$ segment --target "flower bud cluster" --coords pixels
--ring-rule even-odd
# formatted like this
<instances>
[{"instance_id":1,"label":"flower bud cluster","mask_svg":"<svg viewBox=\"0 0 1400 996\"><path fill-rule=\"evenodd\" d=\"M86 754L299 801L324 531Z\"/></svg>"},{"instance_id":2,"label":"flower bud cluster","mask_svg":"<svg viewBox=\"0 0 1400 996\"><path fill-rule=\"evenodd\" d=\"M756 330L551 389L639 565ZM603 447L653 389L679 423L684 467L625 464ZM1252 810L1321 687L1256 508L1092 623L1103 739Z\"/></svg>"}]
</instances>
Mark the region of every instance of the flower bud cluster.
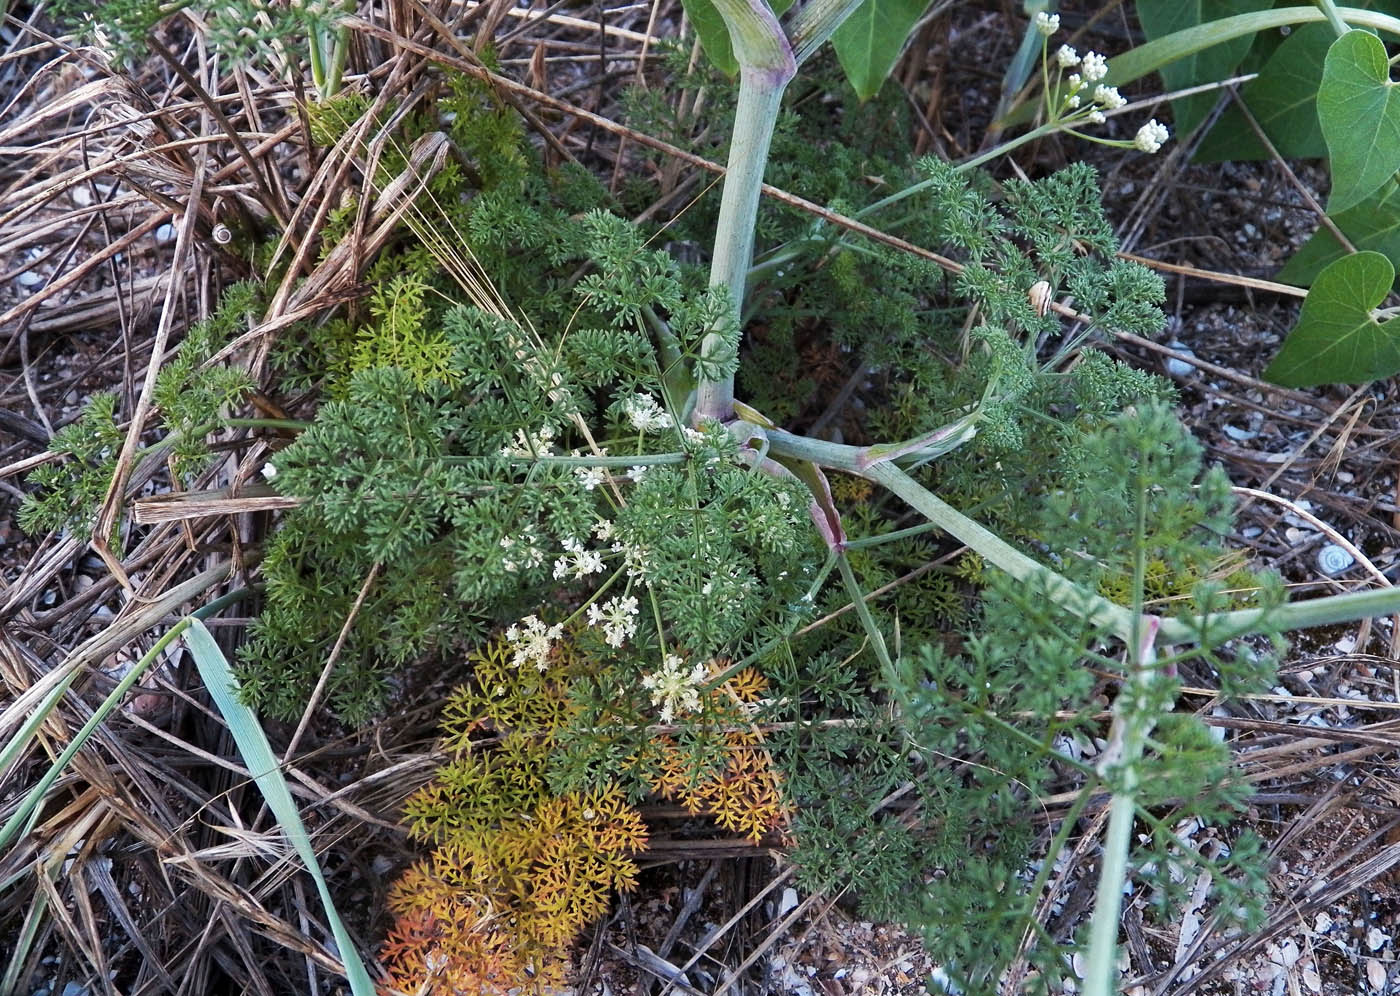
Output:
<instances>
[{"instance_id":1,"label":"flower bud cluster","mask_svg":"<svg viewBox=\"0 0 1400 996\"><path fill-rule=\"evenodd\" d=\"M1128 104L1117 88L1100 82L1109 74L1106 56L1093 51L1081 55L1070 45L1062 45L1051 55L1049 51L1049 38L1059 30L1059 15L1036 14L1034 26L1043 39L1044 84L1050 123L1084 137L1091 137L1074 130L1081 124L1099 125L1106 122L1106 112L1118 110ZM1167 129L1154 119L1141 127L1131 142L1092 138L1100 143L1152 153L1158 152L1169 136Z\"/></svg>"}]
</instances>

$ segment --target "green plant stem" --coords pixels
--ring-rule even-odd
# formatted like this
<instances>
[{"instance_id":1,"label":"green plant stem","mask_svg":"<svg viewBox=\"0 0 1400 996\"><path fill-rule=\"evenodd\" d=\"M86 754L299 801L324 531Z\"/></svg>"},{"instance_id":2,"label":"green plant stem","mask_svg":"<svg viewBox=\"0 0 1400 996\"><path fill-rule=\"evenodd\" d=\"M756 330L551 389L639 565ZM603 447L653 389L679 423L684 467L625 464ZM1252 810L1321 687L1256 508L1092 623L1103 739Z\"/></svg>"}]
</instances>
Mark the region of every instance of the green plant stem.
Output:
<instances>
[{"instance_id":1,"label":"green plant stem","mask_svg":"<svg viewBox=\"0 0 1400 996\"><path fill-rule=\"evenodd\" d=\"M964 172L978 167L1000 156L1008 153L1030 142L1055 132L1061 126L1057 123L1046 123L974 157L958 164L955 168L955 172ZM926 189L937 181L931 178L916 183L867 206L854 214L854 218L861 220Z\"/></svg>"},{"instance_id":2,"label":"green plant stem","mask_svg":"<svg viewBox=\"0 0 1400 996\"><path fill-rule=\"evenodd\" d=\"M235 417L221 419L198 428L188 435L194 436L202 435L221 427L237 427L279 429L300 432L311 427L312 422L292 419L260 418L240 418Z\"/></svg>"},{"instance_id":3,"label":"green plant stem","mask_svg":"<svg viewBox=\"0 0 1400 996\"><path fill-rule=\"evenodd\" d=\"M1113 791L1103 857L1099 871L1083 990L1084 996L1109 996L1115 990L1117 937L1119 932L1122 889L1126 874L1136 810L1136 789L1139 783L1138 765L1157 716L1152 712L1150 690L1163 676L1155 655L1156 617L1137 617L1148 624L1132 647L1132 679L1115 702L1115 715L1107 753L1111 755L1099 771L1106 776L1110 767L1118 771L1118 780Z\"/></svg>"},{"instance_id":4,"label":"green plant stem","mask_svg":"<svg viewBox=\"0 0 1400 996\"><path fill-rule=\"evenodd\" d=\"M1247 13L1205 22L1154 40L1115 57L1111 62L1104 84L1120 86L1205 49L1239 37L1296 25L1327 20L1327 14L1315 6L1296 6ZM1344 7L1333 9L1345 24L1400 36L1400 19L1377 11Z\"/></svg>"},{"instance_id":5,"label":"green plant stem","mask_svg":"<svg viewBox=\"0 0 1400 996\"><path fill-rule=\"evenodd\" d=\"M885 671L889 681L894 684L894 667L882 635L869 608L865 593L861 588L847 557L843 553L838 555L838 562L844 586L851 600L851 604L867 635L877 659Z\"/></svg>"},{"instance_id":6,"label":"green plant stem","mask_svg":"<svg viewBox=\"0 0 1400 996\"><path fill-rule=\"evenodd\" d=\"M700 346L701 361L721 362L729 348L723 327L740 324L747 272L752 262L753 239L764 171L784 91L796 72L796 59L782 28L764 0L716 0L715 6L726 23L740 68L740 84L711 263L710 286L726 288L730 304L728 317L704 336ZM692 419L711 418L727 420L733 417L733 372L719 379L702 379L698 386Z\"/></svg>"},{"instance_id":7,"label":"green plant stem","mask_svg":"<svg viewBox=\"0 0 1400 996\"><path fill-rule=\"evenodd\" d=\"M1349 29L1332 0L1315 0L1316 5L1322 12L1338 37L1347 33Z\"/></svg>"},{"instance_id":8,"label":"green plant stem","mask_svg":"<svg viewBox=\"0 0 1400 996\"><path fill-rule=\"evenodd\" d=\"M1136 811L1136 789L1139 782L1139 767L1145 746L1158 718L1153 706L1152 687L1164 677L1156 656L1156 639L1160 619L1142 615L1147 557L1145 549L1147 494L1151 484L1143 478L1143 468L1139 462L1135 491L1137 495L1133 574L1134 611L1130 647L1130 678L1114 704L1114 719L1104 762L1099 772L1107 778L1112 768L1118 770L1118 784L1114 786L1090 932L1090 944L1086 962L1084 991L1087 996L1109 996L1116 976L1116 952L1122 892Z\"/></svg>"},{"instance_id":9,"label":"green plant stem","mask_svg":"<svg viewBox=\"0 0 1400 996\"><path fill-rule=\"evenodd\" d=\"M848 472L881 485L898 495L928 519L1019 581L1037 580L1046 587L1046 596L1108 630L1131 645L1136 616L1131 611L1077 585L1018 550L970 518L952 508L891 463L868 464L869 449L798 436L780 429L767 429L772 454L814 462L820 466ZM1257 631L1264 624L1286 631L1400 613L1400 586L1261 608L1161 620L1157 638L1165 645L1197 642L1209 634L1212 643Z\"/></svg>"},{"instance_id":10,"label":"green plant stem","mask_svg":"<svg viewBox=\"0 0 1400 996\"><path fill-rule=\"evenodd\" d=\"M783 94L790 77L742 67L738 105L715 238L709 285L724 287L730 299L729 322L739 324L747 273L752 261L753 235L768 152ZM719 380L702 380L697 389L697 401L692 418L730 419L733 414L733 374ZM722 332L713 329L703 338L700 349L702 360L712 360L729 348Z\"/></svg>"}]
</instances>

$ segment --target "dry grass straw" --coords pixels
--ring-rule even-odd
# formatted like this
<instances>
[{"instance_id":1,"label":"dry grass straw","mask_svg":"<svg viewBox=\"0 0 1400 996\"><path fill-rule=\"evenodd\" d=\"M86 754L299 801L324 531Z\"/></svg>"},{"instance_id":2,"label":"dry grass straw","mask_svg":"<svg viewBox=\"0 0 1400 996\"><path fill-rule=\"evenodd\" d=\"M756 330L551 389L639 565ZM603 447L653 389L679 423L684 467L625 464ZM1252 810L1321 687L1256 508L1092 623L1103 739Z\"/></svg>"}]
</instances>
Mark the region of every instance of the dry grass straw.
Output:
<instances>
[{"instance_id":1,"label":"dry grass straw","mask_svg":"<svg viewBox=\"0 0 1400 996\"><path fill-rule=\"evenodd\" d=\"M20 432L0 438L0 484L50 458L34 446L73 414L63 394L113 387L136 418L108 514L124 513L163 467L130 459L144 431L143 387L188 323L212 311L222 287L248 272L219 242L226 233L281 232L278 255L288 268L265 315L223 356L265 379L268 345L288 325L324 315L363 294L362 276L379 249L406 230L427 238L416 201L449 152L443 136L427 135L408 152L414 167L383 191L368 180L394 132L380 123L428 108L436 62L487 77L538 126L557 158L583 156L600 135L663 150L678 166L717 168L616 123L611 106L579 107L543 92L547 87L595 97L578 59L586 48L599 81L616 77L603 59L619 60L637 77L658 25L677 22L674 3L635 12L632 26L610 22L602 51L594 27L554 14L521 22L506 3L422 6L414 0L393 0L356 22L348 80L375 98L332 149L311 149L299 93L281 76L213 60L187 19L162 31L157 54L128 76L115 72L97 55L21 23L0 60L0 152L11 165L0 188L0 269L39 283L20 294L12 278L0 283L0 394ZM91 992L207 992L236 979L246 992L272 995L333 987L338 967L316 910L215 714L174 658L143 689L160 709L131 708L101 728L51 789L31 831L0 860L0 952L0 991L32 992L50 978L88 982ZM85 589L69 587L87 538L47 538L0 585L0 674L11 724L62 678L75 680L24 759L0 774L0 819L8 818L20 790L43 772L110 686L117 653L137 649L247 566L241 552L258 541L275 500L245 483L267 454L266 441L241 437L195 495L142 500L127 551ZM431 731L439 689L425 688L371 735L336 741L307 723L305 747L284 768L318 850L339 857L338 887L367 953L380 932L384 869L404 860L397 806L435 770ZM1394 757L1400 737L1387 722L1358 729L1304 727L1292 717L1247 716L1212 722L1229 729L1251 781L1292 801L1295 816L1280 850L1327 818L1372 807L1372 791L1330 778L1340 765ZM670 979L703 957L721 958L736 981L817 899L770 926L756 946L726 956L735 928L793 873L787 865L693 947L687 963L640 966ZM1280 902L1270 929L1389 874L1400 854L1378 828L1336 859L1326 889ZM725 862L774 852L734 840L672 840L658 832L646 861ZM485 74L467 40L484 23L512 33L502 55L526 67L532 87ZM437 241L439 256L485 307L509 315L458 239ZM1205 933L1190 954L1224 970L1270 934L1224 941ZM329 247L319 237L329 212L349 193L363 206L348 237ZM1051 885L1062 895L1094 859L1082 845ZM864 227L771 187L770 195L860 232ZM887 244L947 263L931 251L873 232ZM1175 965L1153 980L1168 988L1183 970ZM1336 708L1338 696L1319 696L1318 709ZM1258 383L1227 370L1235 383Z\"/></svg>"}]
</instances>

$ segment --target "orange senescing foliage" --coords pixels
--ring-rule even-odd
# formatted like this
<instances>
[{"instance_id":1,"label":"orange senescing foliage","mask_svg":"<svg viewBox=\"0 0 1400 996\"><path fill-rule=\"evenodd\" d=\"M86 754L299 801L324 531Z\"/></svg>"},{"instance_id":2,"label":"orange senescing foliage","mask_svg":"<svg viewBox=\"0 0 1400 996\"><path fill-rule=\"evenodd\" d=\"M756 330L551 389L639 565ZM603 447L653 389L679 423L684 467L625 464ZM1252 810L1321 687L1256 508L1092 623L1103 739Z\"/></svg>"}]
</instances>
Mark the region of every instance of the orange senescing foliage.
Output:
<instances>
[{"instance_id":1,"label":"orange senescing foliage","mask_svg":"<svg viewBox=\"0 0 1400 996\"><path fill-rule=\"evenodd\" d=\"M548 759L560 732L573 714L568 688L586 666L564 641L547 671L513 666L508 642L497 641L472 656L474 681L453 691L444 707L444 748L453 758L404 805L412 836L435 844L431 855L413 865L390 889L388 907L397 917L380 954L389 974L388 992L440 995L503 992L526 984L543 989L564 984L570 946L583 928L606 912L612 892L636 884L636 856L647 847L647 825L616 786L590 792L552 793L546 779ZM687 777L681 753L668 737L657 740L659 763L651 782L656 793L755 841L784 823L780 786L757 732L740 728L724 733L729 747L723 769L701 778ZM743 721L746 705L756 702L767 687L759 674L747 668L707 693L714 719Z\"/></svg>"}]
</instances>

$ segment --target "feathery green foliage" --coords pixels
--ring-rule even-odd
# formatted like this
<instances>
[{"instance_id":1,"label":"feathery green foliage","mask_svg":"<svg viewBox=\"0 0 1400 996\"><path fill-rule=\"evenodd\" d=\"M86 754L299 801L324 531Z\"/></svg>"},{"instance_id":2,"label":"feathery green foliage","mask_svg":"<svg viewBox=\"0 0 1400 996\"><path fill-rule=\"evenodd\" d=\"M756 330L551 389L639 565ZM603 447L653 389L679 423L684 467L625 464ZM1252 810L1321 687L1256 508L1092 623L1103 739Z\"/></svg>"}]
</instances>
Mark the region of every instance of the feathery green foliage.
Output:
<instances>
[{"instance_id":1,"label":"feathery green foliage","mask_svg":"<svg viewBox=\"0 0 1400 996\"><path fill-rule=\"evenodd\" d=\"M161 441L138 453L138 460L169 456L173 473L185 486L211 459L208 438L252 385L242 369L207 362L232 338L249 327L259 291L253 284L241 283L228 287L216 312L191 328L173 357L160 368L152 395ZM19 525L28 533L66 529L76 533L89 530L116 471L116 460L127 434L120 424L117 395L104 392L93 397L77 420L55 433L50 449L68 459L42 465L28 476L27 483L38 491L29 493L19 511Z\"/></svg>"}]
</instances>

